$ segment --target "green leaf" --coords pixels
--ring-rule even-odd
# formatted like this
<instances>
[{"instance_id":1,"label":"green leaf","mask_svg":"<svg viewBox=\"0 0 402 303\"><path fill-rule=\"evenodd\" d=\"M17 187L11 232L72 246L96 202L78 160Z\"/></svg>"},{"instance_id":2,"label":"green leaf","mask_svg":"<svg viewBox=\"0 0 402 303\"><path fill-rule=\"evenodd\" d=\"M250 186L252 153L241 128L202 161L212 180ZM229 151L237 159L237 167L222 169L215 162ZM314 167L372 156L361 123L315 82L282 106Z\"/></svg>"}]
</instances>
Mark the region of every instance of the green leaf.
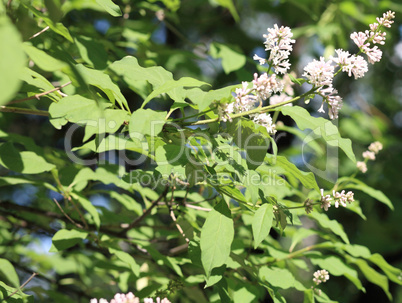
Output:
<instances>
[{"instance_id":1,"label":"green leaf","mask_svg":"<svg viewBox=\"0 0 402 303\"><path fill-rule=\"evenodd\" d=\"M312 235L316 235L317 234L316 231L310 229L300 228L292 235L292 240L291 244L289 248L289 252L292 252L298 243Z\"/></svg>"},{"instance_id":2,"label":"green leaf","mask_svg":"<svg viewBox=\"0 0 402 303\"><path fill-rule=\"evenodd\" d=\"M118 17L122 15L121 8L110 0L96 0L96 1L100 6L104 8L106 12L107 12L114 17Z\"/></svg>"},{"instance_id":3,"label":"green leaf","mask_svg":"<svg viewBox=\"0 0 402 303\"><path fill-rule=\"evenodd\" d=\"M359 190L365 193L388 206L391 210L395 210L392 203L388 197L381 191L373 188L360 181L361 180L354 179L354 182L358 182L358 184L350 184L350 182L347 186L348 189L354 189Z\"/></svg>"},{"instance_id":4,"label":"green leaf","mask_svg":"<svg viewBox=\"0 0 402 303\"><path fill-rule=\"evenodd\" d=\"M314 135L310 137L306 136L305 141L311 141L318 138L322 138L326 141L328 145L338 147L342 149L351 161L356 162L355 156L353 152L351 140L342 138L339 133L338 128L328 120L323 118L317 118L313 117L309 114L307 110L299 106L285 106L278 109L285 115L289 116L295 121L297 125L301 130L310 129L313 131Z\"/></svg>"},{"instance_id":5,"label":"green leaf","mask_svg":"<svg viewBox=\"0 0 402 303\"><path fill-rule=\"evenodd\" d=\"M22 1L22 4L28 9L37 17L41 19L49 26L51 30L67 39L68 40L73 43L73 40L67 28L61 23L56 23L51 20L51 19L31 5L30 5L28 1Z\"/></svg>"},{"instance_id":6,"label":"green leaf","mask_svg":"<svg viewBox=\"0 0 402 303\"><path fill-rule=\"evenodd\" d=\"M231 93L234 89L239 87L239 85L233 85L231 86L223 87L223 88L215 90L211 90L207 92L201 90L201 89L197 88L191 89L186 92L187 97L195 104L198 105L199 112L204 110L214 101L219 101L226 98L230 98L231 97Z\"/></svg>"},{"instance_id":7,"label":"green leaf","mask_svg":"<svg viewBox=\"0 0 402 303\"><path fill-rule=\"evenodd\" d=\"M20 282L17 274L15 270L13 265L7 260L2 258L0 258L0 272L14 287L19 288L20 286Z\"/></svg>"},{"instance_id":8,"label":"green leaf","mask_svg":"<svg viewBox=\"0 0 402 303\"><path fill-rule=\"evenodd\" d=\"M229 132L233 137L235 144L239 147L245 150L246 154L246 158L247 164L249 169L254 170L263 163L269 146L270 146L270 142L269 138L265 135L266 131L264 127L257 125L252 121L244 119L237 119L232 122L228 124Z\"/></svg>"},{"instance_id":9,"label":"green leaf","mask_svg":"<svg viewBox=\"0 0 402 303\"><path fill-rule=\"evenodd\" d=\"M0 164L9 169L15 172L26 174L36 174L51 170L55 168L55 165L48 163L44 158L37 154L31 151L18 151L12 143L5 143L0 146Z\"/></svg>"},{"instance_id":10,"label":"green leaf","mask_svg":"<svg viewBox=\"0 0 402 303\"><path fill-rule=\"evenodd\" d=\"M82 242L82 240L87 238L88 234L87 232L84 232L76 230L71 230L63 229L61 230L60 230L53 236L52 241L52 246L49 251L49 252L53 252L62 251L67 249L77 244Z\"/></svg>"},{"instance_id":11,"label":"green leaf","mask_svg":"<svg viewBox=\"0 0 402 303\"><path fill-rule=\"evenodd\" d=\"M357 271L348 265L341 259L335 256L321 257L310 256L310 260L313 264L325 269L328 270L331 275L338 276L342 275L349 279L359 290L365 291L365 290L360 280L359 280Z\"/></svg>"},{"instance_id":12,"label":"green leaf","mask_svg":"<svg viewBox=\"0 0 402 303\"><path fill-rule=\"evenodd\" d=\"M103 117L96 121L92 121L92 123L88 123L85 128L85 135L83 141L88 140L92 135L96 134L111 133L115 133L125 122L129 120L130 117L127 111L116 109L106 109L103 113Z\"/></svg>"},{"instance_id":13,"label":"green leaf","mask_svg":"<svg viewBox=\"0 0 402 303\"><path fill-rule=\"evenodd\" d=\"M141 106L141 108L144 108L145 106L149 101L163 93L168 93L172 99L178 102L182 99L184 100L184 96L176 96L176 99L174 93L171 93L171 91L177 88L192 87L199 87L203 85L207 85L210 86L210 84L188 77L183 77L176 81L177 80L171 80L166 82L159 86L155 89L152 92L144 101Z\"/></svg>"},{"instance_id":14,"label":"green leaf","mask_svg":"<svg viewBox=\"0 0 402 303\"><path fill-rule=\"evenodd\" d=\"M212 184L219 193L226 195L231 198L241 203L247 203L247 201L244 196L238 188L233 184ZM211 184L209 179L206 180Z\"/></svg>"},{"instance_id":15,"label":"green leaf","mask_svg":"<svg viewBox=\"0 0 402 303\"><path fill-rule=\"evenodd\" d=\"M22 45L24 51L37 66L42 69L42 70L51 72L60 70L66 67L67 65L66 63L55 58L51 56L44 51L37 48L33 46L30 43L26 42Z\"/></svg>"},{"instance_id":16,"label":"green leaf","mask_svg":"<svg viewBox=\"0 0 402 303\"><path fill-rule=\"evenodd\" d=\"M132 113L130 120L129 127L130 137L134 139L138 138L138 134L144 135L157 136L162 130L164 124L166 123L165 119L167 112L157 112L151 109L139 109Z\"/></svg>"},{"instance_id":17,"label":"green leaf","mask_svg":"<svg viewBox=\"0 0 402 303\"><path fill-rule=\"evenodd\" d=\"M235 21L238 22L240 19L233 1L231 0L215 0L218 4L228 9L230 12Z\"/></svg>"},{"instance_id":18,"label":"green leaf","mask_svg":"<svg viewBox=\"0 0 402 303\"><path fill-rule=\"evenodd\" d=\"M56 128L60 128L68 122L83 124L98 125L99 119L103 117L102 113L104 108L110 105L106 104L101 104L98 107L98 103L94 100L88 99L80 95L73 95L61 99L58 103L52 103L49 108L49 113L52 120L57 120Z\"/></svg>"},{"instance_id":19,"label":"green leaf","mask_svg":"<svg viewBox=\"0 0 402 303\"><path fill-rule=\"evenodd\" d=\"M224 265L229 256L231 250L231 246L234 236L234 228L233 221L231 217L231 213L225 201L221 200L214 208L212 211L210 211L201 231L201 236L200 243L202 264L204 268L207 278L209 278L213 269Z\"/></svg>"},{"instance_id":20,"label":"green leaf","mask_svg":"<svg viewBox=\"0 0 402 303\"><path fill-rule=\"evenodd\" d=\"M76 193L71 193L71 196L78 201L81 205L92 217L95 225L98 230L99 228L101 223L99 214L97 210L88 199L81 195Z\"/></svg>"},{"instance_id":21,"label":"green leaf","mask_svg":"<svg viewBox=\"0 0 402 303\"><path fill-rule=\"evenodd\" d=\"M347 235L344 231L343 227L338 221L334 220L330 220L327 215L323 213L313 212L309 214L309 216L316 220L323 228L327 228L340 237L344 242L348 244L350 243Z\"/></svg>"},{"instance_id":22,"label":"green leaf","mask_svg":"<svg viewBox=\"0 0 402 303\"><path fill-rule=\"evenodd\" d=\"M80 36L74 39L77 46L79 53L84 61L96 69L101 70L105 69L107 66L108 55L103 44L97 42L94 38L84 36Z\"/></svg>"},{"instance_id":23,"label":"green leaf","mask_svg":"<svg viewBox=\"0 0 402 303\"><path fill-rule=\"evenodd\" d=\"M308 289L304 291L304 298L303 303L315 303L314 296L314 291L312 289Z\"/></svg>"},{"instance_id":24,"label":"green leaf","mask_svg":"<svg viewBox=\"0 0 402 303\"><path fill-rule=\"evenodd\" d=\"M101 71L96 70L88 68L81 64L76 65L77 70L81 75L85 81L85 82L98 88L102 90L108 97L110 101L114 104L116 100L120 107L129 110L127 101L116 84L114 84L108 75Z\"/></svg>"},{"instance_id":25,"label":"green leaf","mask_svg":"<svg viewBox=\"0 0 402 303\"><path fill-rule=\"evenodd\" d=\"M299 290L303 290L305 289L301 283L295 280L294 276L292 274L288 269L284 269L276 267L262 267L259 272L260 279L267 281L271 285L278 288L283 289L287 289L293 287Z\"/></svg>"},{"instance_id":26,"label":"green leaf","mask_svg":"<svg viewBox=\"0 0 402 303\"><path fill-rule=\"evenodd\" d=\"M274 215L273 212L273 205L265 203L255 212L252 223L252 227L254 242L254 248L256 249L263 240L267 237L269 233L271 228Z\"/></svg>"},{"instance_id":27,"label":"green leaf","mask_svg":"<svg viewBox=\"0 0 402 303\"><path fill-rule=\"evenodd\" d=\"M20 78L22 73L23 73L26 62L26 58L22 48L22 40L20 34L6 15L1 15L0 18L0 72L0 106L9 102L19 90L21 83Z\"/></svg>"},{"instance_id":28,"label":"green leaf","mask_svg":"<svg viewBox=\"0 0 402 303\"><path fill-rule=\"evenodd\" d=\"M305 172L300 170L284 156L277 156L275 166L270 166L271 169L274 170L278 167L282 168L284 171L284 173L289 175L289 177L294 177L300 181L304 187L305 187L309 189L314 189L318 192L320 191L319 187L316 181L314 174L311 172Z\"/></svg>"},{"instance_id":29,"label":"green leaf","mask_svg":"<svg viewBox=\"0 0 402 303\"><path fill-rule=\"evenodd\" d=\"M129 254L123 251L118 250L111 248L109 248L109 252L114 255L123 262L128 265L130 269L131 269L135 276L139 277L140 273L140 267L136 262L134 258Z\"/></svg>"},{"instance_id":30,"label":"green leaf","mask_svg":"<svg viewBox=\"0 0 402 303\"><path fill-rule=\"evenodd\" d=\"M398 268L391 266L380 254L374 253L376 254L371 255L369 259L369 261L370 261L379 267L387 275L390 280L400 285L402 285L402 270Z\"/></svg>"},{"instance_id":31,"label":"green leaf","mask_svg":"<svg viewBox=\"0 0 402 303\"><path fill-rule=\"evenodd\" d=\"M235 50L236 47L215 42L210 45L210 53L213 58L218 58L222 59L222 66L225 73L228 74L233 71L237 70L241 68L245 65L246 61L246 57L240 52Z\"/></svg>"},{"instance_id":32,"label":"green leaf","mask_svg":"<svg viewBox=\"0 0 402 303\"><path fill-rule=\"evenodd\" d=\"M4 282L0 281L0 302L15 303L34 303L34 296L29 296L25 294L22 293L19 289L20 288L14 288L7 285ZM8 297L12 294L13 294L12 297ZM7 301L4 300L7 299Z\"/></svg>"},{"instance_id":33,"label":"green leaf","mask_svg":"<svg viewBox=\"0 0 402 303\"><path fill-rule=\"evenodd\" d=\"M369 266L367 262L361 259L348 258L353 261L351 262L358 266L360 270L366 278L366 279L372 283L377 285L383 289L387 296L390 301L392 301L392 295L389 291L389 288L388 281L387 277L379 273L371 267Z\"/></svg>"}]
</instances>

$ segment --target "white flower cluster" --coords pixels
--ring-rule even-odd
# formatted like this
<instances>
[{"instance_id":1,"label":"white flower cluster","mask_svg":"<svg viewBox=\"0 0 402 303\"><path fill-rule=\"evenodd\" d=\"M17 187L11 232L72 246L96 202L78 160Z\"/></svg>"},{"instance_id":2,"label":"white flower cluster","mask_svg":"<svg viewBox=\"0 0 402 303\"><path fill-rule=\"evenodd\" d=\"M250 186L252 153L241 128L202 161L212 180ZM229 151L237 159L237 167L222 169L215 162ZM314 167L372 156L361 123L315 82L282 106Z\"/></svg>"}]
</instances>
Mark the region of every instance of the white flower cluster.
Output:
<instances>
[{"instance_id":1,"label":"white flower cluster","mask_svg":"<svg viewBox=\"0 0 402 303\"><path fill-rule=\"evenodd\" d=\"M266 128L268 133L271 134L275 134L276 132L276 127L274 123L273 125L273 121L270 115L266 113L264 113L260 114L252 115L253 119L254 122L265 127Z\"/></svg>"},{"instance_id":2,"label":"white flower cluster","mask_svg":"<svg viewBox=\"0 0 402 303\"><path fill-rule=\"evenodd\" d=\"M324 283L330 279L329 274L327 270L318 270L312 275L314 276L313 281L316 285L319 285L320 283Z\"/></svg>"},{"instance_id":3,"label":"white flower cluster","mask_svg":"<svg viewBox=\"0 0 402 303\"><path fill-rule=\"evenodd\" d=\"M364 161L357 161L356 165L359 170L363 173L366 173L367 171L367 166L366 164L368 160L375 160L375 155L379 153L379 151L383 149L383 145L379 142L378 141L371 143L367 151L363 152L362 157L363 155Z\"/></svg>"},{"instance_id":4,"label":"white flower cluster","mask_svg":"<svg viewBox=\"0 0 402 303\"><path fill-rule=\"evenodd\" d=\"M115 294L114 298L109 302L112 303L140 303L140 299L137 297L131 292L130 292L126 294L118 294L120 293ZM172 303L166 298L162 299L158 298L156 298L156 302L151 298L145 298L143 302L146 303ZM96 299L92 299L91 298L90 303L110 303L105 299L99 299L99 301Z\"/></svg>"},{"instance_id":5,"label":"white flower cluster","mask_svg":"<svg viewBox=\"0 0 402 303\"><path fill-rule=\"evenodd\" d=\"M324 195L324 192L322 188L321 191L321 208L322 208L326 211L328 211L328 209L331 205L332 201L334 201L334 204L337 209L341 204L344 208L345 207L347 206L346 202L350 203L355 201L354 200L354 193L351 191L345 194L345 190L340 191L342 192L337 192L333 191L333 196L328 195Z\"/></svg>"},{"instance_id":6,"label":"white flower cluster","mask_svg":"<svg viewBox=\"0 0 402 303\"><path fill-rule=\"evenodd\" d=\"M273 67L276 74L280 73L285 75L290 66L288 58L292 50L292 43L296 43L294 39L291 39L293 35L290 28L282 26L281 25L280 29L276 23L273 28L267 28L268 33L262 36L267 40L264 42L266 51L270 51L270 55L268 60L260 57L258 55L254 55L253 59L258 60L261 65L268 63Z\"/></svg>"},{"instance_id":7,"label":"white flower cluster","mask_svg":"<svg viewBox=\"0 0 402 303\"><path fill-rule=\"evenodd\" d=\"M376 44L384 45L386 33L381 31L382 26L390 28L392 24L395 17L395 13L391 11L386 12L388 13L384 13L382 18L377 18L377 23L370 24L370 30L366 30L365 32L352 33L350 37L359 48L361 52L365 53L368 57L368 61L372 64L379 62L382 56L382 51L376 46L370 47L371 43Z\"/></svg>"},{"instance_id":8,"label":"white flower cluster","mask_svg":"<svg viewBox=\"0 0 402 303\"><path fill-rule=\"evenodd\" d=\"M282 92L278 95L272 95L269 100L270 105L274 105L287 101L291 100L294 95L294 91L292 86L294 85L289 75L290 74L285 74L282 80L283 89ZM292 106L292 103L288 103L283 106ZM291 72L292 76L294 77L297 75L293 72Z\"/></svg>"},{"instance_id":9,"label":"white flower cluster","mask_svg":"<svg viewBox=\"0 0 402 303\"><path fill-rule=\"evenodd\" d=\"M317 88L317 93L323 97L323 103L318 112L325 112L323 108L324 101L329 105L329 117L337 120L339 111L342 106L342 98L337 95L337 90L333 88L334 67L332 63L339 67L343 72L347 72L349 77L353 75L355 79L363 77L368 70L368 64L362 56L358 55L352 55L348 52L341 49L335 50L337 57L331 56L327 62L322 56L319 61L314 60L306 65L304 75L315 88ZM386 33L381 32L381 26L391 27L392 20L395 16L394 12L389 11L381 18L377 18L378 23L370 24L370 31L356 33L352 33L350 37L356 44L359 48L361 52L365 53L368 57L368 61L372 64L381 60L382 53L377 46L370 48L370 43L383 45L385 40Z\"/></svg>"},{"instance_id":10,"label":"white flower cluster","mask_svg":"<svg viewBox=\"0 0 402 303\"><path fill-rule=\"evenodd\" d=\"M252 84L252 88L249 88L248 82L242 82L242 87L236 89L234 95L235 101L231 103L221 104L218 109L218 113L222 121L232 121L230 114L235 113L240 113L249 111L256 107L258 102L260 107L263 101L271 97L275 93L284 91L284 83L286 83L287 87L286 94L275 96L271 102L279 103L290 99L289 92L293 95L293 90L290 85L286 81L291 82L289 78L283 82L276 77L278 73L286 74L287 70L291 67L288 58L292 49L291 43L296 42L291 38L293 35L289 27L279 27L275 23L274 28L268 28L268 34L264 35L265 41L265 50L271 52L268 60L255 55L253 58L259 61L261 65L269 63L270 67L274 68L274 74L264 73L260 76L255 72ZM275 134L276 130L271 117L268 113L251 115L255 123L265 126L269 134Z\"/></svg>"}]
</instances>

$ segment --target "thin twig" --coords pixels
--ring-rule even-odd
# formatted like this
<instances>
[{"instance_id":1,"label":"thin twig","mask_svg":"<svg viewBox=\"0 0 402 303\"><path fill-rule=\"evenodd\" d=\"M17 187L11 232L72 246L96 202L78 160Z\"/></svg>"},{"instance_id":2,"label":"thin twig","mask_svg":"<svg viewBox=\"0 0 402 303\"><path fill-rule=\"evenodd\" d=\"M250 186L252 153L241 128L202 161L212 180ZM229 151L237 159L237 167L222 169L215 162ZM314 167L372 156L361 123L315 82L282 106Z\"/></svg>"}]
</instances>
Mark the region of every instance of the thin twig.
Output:
<instances>
[{"instance_id":1,"label":"thin twig","mask_svg":"<svg viewBox=\"0 0 402 303\"><path fill-rule=\"evenodd\" d=\"M26 286L37 274L35 271L22 285L7 297L4 299L5 301L12 297L15 294L20 290Z\"/></svg>"},{"instance_id":2,"label":"thin twig","mask_svg":"<svg viewBox=\"0 0 402 303\"><path fill-rule=\"evenodd\" d=\"M24 114L28 114L42 116L49 116L49 113L46 111L23 108L13 107L0 106L0 112L6 112Z\"/></svg>"},{"instance_id":3,"label":"thin twig","mask_svg":"<svg viewBox=\"0 0 402 303\"><path fill-rule=\"evenodd\" d=\"M84 217L79 209L76 205L74 201L72 200L74 199L69 199L69 202L70 200L74 208L77 212L80 218L84 225L86 230L90 229L89 228L89 227Z\"/></svg>"},{"instance_id":4,"label":"thin twig","mask_svg":"<svg viewBox=\"0 0 402 303\"><path fill-rule=\"evenodd\" d=\"M185 204L185 208L186 207L202 211L207 211L207 212L211 211L211 209L198 206L189 204Z\"/></svg>"},{"instance_id":5,"label":"thin twig","mask_svg":"<svg viewBox=\"0 0 402 303\"><path fill-rule=\"evenodd\" d=\"M69 221L77 227L82 229L84 227L81 224L77 223L70 217L66 214L60 205L55 198L53 199L56 204L60 210Z\"/></svg>"},{"instance_id":6,"label":"thin twig","mask_svg":"<svg viewBox=\"0 0 402 303\"><path fill-rule=\"evenodd\" d=\"M51 27L48 26L46 27L40 31L29 38L29 40L34 38L38 36L49 29Z\"/></svg>"},{"instance_id":7,"label":"thin twig","mask_svg":"<svg viewBox=\"0 0 402 303\"><path fill-rule=\"evenodd\" d=\"M55 88L48 91L37 94L34 95L26 98L15 100L12 101L7 104L11 104L20 103L29 100L35 99L39 100L41 96L47 95L54 92L59 90L71 84L73 82L71 81L68 82L60 86Z\"/></svg>"},{"instance_id":8,"label":"thin twig","mask_svg":"<svg viewBox=\"0 0 402 303\"><path fill-rule=\"evenodd\" d=\"M120 232L120 234L123 234L127 232L127 230L128 230L134 227L140 223L147 215L149 215L153 208L159 203L161 199L165 197L168 192L169 187L167 185L164 190L161 194L156 200L152 202L149 208L144 211L142 215L138 217L131 223Z\"/></svg>"}]
</instances>

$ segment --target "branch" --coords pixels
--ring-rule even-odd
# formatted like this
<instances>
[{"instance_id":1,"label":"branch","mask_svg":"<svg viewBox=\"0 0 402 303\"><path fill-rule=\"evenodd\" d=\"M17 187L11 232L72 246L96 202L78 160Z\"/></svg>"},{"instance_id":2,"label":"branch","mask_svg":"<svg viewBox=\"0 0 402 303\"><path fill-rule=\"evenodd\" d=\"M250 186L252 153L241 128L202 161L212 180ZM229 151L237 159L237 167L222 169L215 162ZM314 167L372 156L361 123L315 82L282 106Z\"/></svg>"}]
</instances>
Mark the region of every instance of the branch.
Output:
<instances>
[{"instance_id":1,"label":"branch","mask_svg":"<svg viewBox=\"0 0 402 303\"><path fill-rule=\"evenodd\" d=\"M7 112L23 114L27 114L43 116L49 116L49 114L47 111L37 110L22 108L12 107L0 106L0 112Z\"/></svg>"},{"instance_id":2,"label":"branch","mask_svg":"<svg viewBox=\"0 0 402 303\"><path fill-rule=\"evenodd\" d=\"M169 187L167 185L164 190L161 194L156 200L152 202L149 208L145 210L143 214L139 217L138 217L131 223L126 227L119 233L121 235L127 232L127 230L128 230L136 226L148 215L149 215L152 210L156 205L157 207L158 202L167 195Z\"/></svg>"},{"instance_id":3,"label":"branch","mask_svg":"<svg viewBox=\"0 0 402 303\"><path fill-rule=\"evenodd\" d=\"M287 104L292 103L308 95L313 93L317 88L313 87L312 89L305 93L301 95L280 103L263 107L258 107L252 110L247 111L235 114L233 114L229 115L231 119L242 117L247 115L264 113L269 111L275 108L280 107ZM181 124L184 126L189 125L193 126L194 125L202 125L217 122L221 119L219 117L211 119L201 120L194 122L185 122Z\"/></svg>"},{"instance_id":4,"label":"branch","mask_svg":"<svg viewBox=\"0 0 402 303\"><path fill-rule=\"evenodd\" d=\"M35 99L39 100L41 96L47 95L56 91L59 91L60 89L65 87L71 84L73 82L71 81L68 82L60 86L55 88L48 91L37 94L34 95L26 98L15 100L12 101L7 104L11 104L20 103L29 100Z\"/></svg>"}]
</instances>

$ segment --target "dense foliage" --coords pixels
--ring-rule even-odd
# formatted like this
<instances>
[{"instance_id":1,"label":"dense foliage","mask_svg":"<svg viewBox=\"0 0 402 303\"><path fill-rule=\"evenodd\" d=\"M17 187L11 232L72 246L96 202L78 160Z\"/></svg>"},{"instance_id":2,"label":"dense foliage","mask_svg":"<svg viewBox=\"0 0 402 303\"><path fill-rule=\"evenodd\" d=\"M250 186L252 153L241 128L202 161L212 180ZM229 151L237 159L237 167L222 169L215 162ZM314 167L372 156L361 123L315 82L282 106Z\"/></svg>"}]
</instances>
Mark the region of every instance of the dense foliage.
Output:
<instances>
[{"instance_id":1,"label":"dense foliage","mask_svg":"<svg viewBox=\"0 0 402 303\"><path fill-rule=\"evenodd\" d=\"M381 302L402 300L398 286L402 284L400 220L402 215L399 184L402 121L400 81L402 58L398 29L402 7L397 2L381 1L376 6L370 1L227 1L33 0L0 0L0 300L10 302L160 302Z\"/></svg>"}]
</instances>

